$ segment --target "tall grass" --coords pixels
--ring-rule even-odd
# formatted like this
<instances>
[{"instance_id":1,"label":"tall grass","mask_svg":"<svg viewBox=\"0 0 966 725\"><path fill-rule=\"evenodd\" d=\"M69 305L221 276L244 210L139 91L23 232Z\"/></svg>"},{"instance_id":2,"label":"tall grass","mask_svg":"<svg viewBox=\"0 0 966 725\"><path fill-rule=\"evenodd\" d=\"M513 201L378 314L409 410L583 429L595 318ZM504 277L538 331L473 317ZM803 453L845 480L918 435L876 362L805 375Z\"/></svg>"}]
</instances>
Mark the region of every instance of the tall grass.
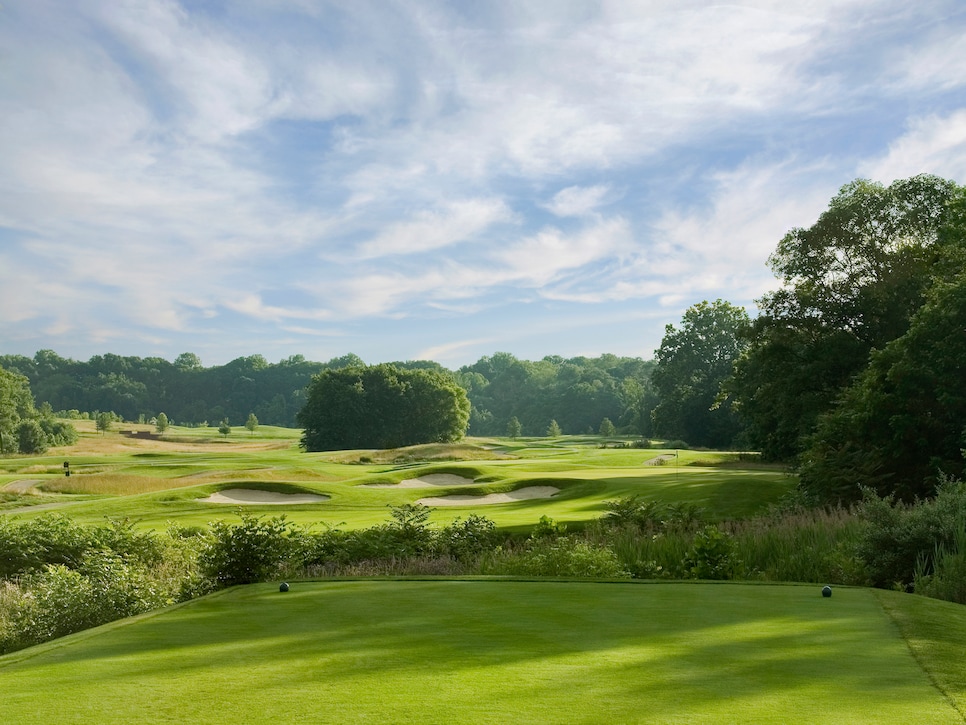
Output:
<instances>
[{"instance_id":1,"label":"tall grass","mask_svg":"<svg viewBox=\"0 0 966 725\"><path fill-rule=\"evenodd\" d=\"M855 553L862 523L846 509L796 509L745 520L723 522L717 526L731 541L734 558L733 578L747 580L827 583L864 585L869 582L863 563ZM668 525L657 522L642 527L631 524L610 527L605 520L587 529L586 535L598 544L609 546L628 570L637 578L689 578L691 574L686 562L693 549L701 525L698 521Z\"/></svg>"}]
</instances>

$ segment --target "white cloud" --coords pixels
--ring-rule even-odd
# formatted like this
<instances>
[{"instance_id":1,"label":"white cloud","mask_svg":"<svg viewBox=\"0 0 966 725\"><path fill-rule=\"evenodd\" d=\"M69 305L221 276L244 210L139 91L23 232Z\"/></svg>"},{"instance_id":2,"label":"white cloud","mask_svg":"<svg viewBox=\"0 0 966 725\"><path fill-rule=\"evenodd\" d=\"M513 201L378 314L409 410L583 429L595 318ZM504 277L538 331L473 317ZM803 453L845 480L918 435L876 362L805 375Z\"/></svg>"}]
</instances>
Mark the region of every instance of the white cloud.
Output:
<instances>
[{"instance_id":1,"label":"white cloud","mask_svg":"<svg viewBox=\"0 0 966 725\"><path fill-rule=\"evenodd\" d=\"M596 185L588 187L572 186L563 189L556 193L550 202L544 206L556 216L565 217L576 217L585 216L593 212L604 203L604 199L610 191L610 187L606 185Z\"/></svg>"},{"instance_id":2,"label":"white cloud","mask_svg":"<svg viewBox=\"0 0 966 725\"><path fill-rule=\"evenodd\" d=\"M886 183L924 173L934 174L963 183L966 179L966 109L961 109L945 116L932 116L916 118L911 121L907 132L889 145L888 152L881 158L868 160L859 166L861 175Z\"/></svg>"},{"instance_id":3,"label":"white cloud","mask_svg":"<svg viewBox=\"0 0 966 725\"><path fill-rule=\"evenodd\" d=\"M498 199L469 199L444 202L442 209L437 211L418 211L411 219L391 224L374 238L360 245L359 252L362 259L389 255L412 254L438 249L469 240L494 224L511 220L513 215L504 202Z\"/></svg>"}]
</instances>

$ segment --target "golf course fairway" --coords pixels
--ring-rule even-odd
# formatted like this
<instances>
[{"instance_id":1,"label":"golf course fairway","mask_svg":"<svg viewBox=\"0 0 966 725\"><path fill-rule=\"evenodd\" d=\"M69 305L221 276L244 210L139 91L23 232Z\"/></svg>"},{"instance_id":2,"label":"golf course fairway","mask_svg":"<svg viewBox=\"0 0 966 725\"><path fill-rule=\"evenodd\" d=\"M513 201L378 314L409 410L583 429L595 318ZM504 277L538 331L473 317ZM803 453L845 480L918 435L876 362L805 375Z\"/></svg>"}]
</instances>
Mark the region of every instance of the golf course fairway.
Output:
<instances>
[{"instance_id":1,"label":"golf course fairway","mask_svg":"<svg viewBox=\"0 0 966 725\"><path fill-rule=\"evenodd\" d=\"M296 582L283 594L276 584L239 587L152 614L115 623L0 658L0 722L138 723L737 723L963 723L961 694L940 691L942 678L920 664L882 599L907 595L837 587L832 598L822 598L819 586L691 583L612 583L458 579Z\"/></svg>"}]
</instances>

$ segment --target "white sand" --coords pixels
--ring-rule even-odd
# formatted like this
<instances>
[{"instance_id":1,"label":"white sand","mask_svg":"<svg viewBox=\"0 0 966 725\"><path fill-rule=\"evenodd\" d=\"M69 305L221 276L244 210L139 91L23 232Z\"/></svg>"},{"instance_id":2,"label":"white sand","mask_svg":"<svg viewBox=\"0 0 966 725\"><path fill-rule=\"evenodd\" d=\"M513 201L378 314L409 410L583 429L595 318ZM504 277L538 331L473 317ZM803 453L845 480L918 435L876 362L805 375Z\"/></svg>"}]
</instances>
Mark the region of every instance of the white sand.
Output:
<instances>
[{"instance_id":1,"label":"white sand","mask_svg":"<svg viewBox=\"0 0 966 725\"><path fill-rule=\"evenodd\" d=\"M559 492L558 488L550 486L533 486L519 489L505 493L496 493L483 496L455 495L440 497L419 499L416 503L428 506L457 506L470 504L475 505L488 505L514 502L523 500L540 499L550 498Z\"/></svg>"},{"instance_id":2,"label":"white sand","mask_svg":"<svg viewBox=\"0 0 966 725\"><path fill-rule=\"evenodd\" d=\"M424 488L437 487L460 486L470 485L474 484L474 480L469 478L459 476L452 474L429 474L422 477L404 480L396 484L366 484L367 486L375 488Z\"/></svg>"},{"instance_id":3,"label":"white sand","mask_svg":"<svg viewBox=\"0 0 966 725\"><path fill-rule=\"evenodd\" d=\"M664 454L648 460L644 462L644 465L652 466L656 466L661 465L668 461L673 460L677 457L672 454Z\"/></svg>"},{"instance_id":4,"label":"white sand","mask_svg":"<svg viewBox=\"0 0 966 725\"><path fill-rule=\"evenodd\" d=\"M205 503L244 505L277 505L314 503L329 500L330 496L310 494L287 494L269 491L249 489L225 489L199 501Z\"/></svg>"}]
</instances>

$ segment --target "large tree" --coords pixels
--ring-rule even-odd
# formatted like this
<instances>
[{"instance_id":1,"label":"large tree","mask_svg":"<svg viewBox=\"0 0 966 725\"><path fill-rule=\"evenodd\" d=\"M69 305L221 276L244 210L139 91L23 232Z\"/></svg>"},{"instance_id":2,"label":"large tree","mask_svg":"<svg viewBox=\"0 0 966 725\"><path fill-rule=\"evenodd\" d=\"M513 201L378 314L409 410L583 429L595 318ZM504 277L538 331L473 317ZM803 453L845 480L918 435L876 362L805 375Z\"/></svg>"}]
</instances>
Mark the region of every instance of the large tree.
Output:
<instances>
[{"instance_id":1,"label":"large tree","mask_svg":"<svg viewBox=\"0 0 966 725\"><path fill-rule=\"evenodd\" d=\"M720 447L732 444L741 427L728 404L719 404L720 384L732 374L734 362L745 344L738 333L750 323L747 312L742 308L720 299L712 303L705 301L692 306L685 312L680 329L667 325L662 343L657 352L657 366L650 377L662 401L653 410L655 432L664 437L682 438L693 445Z\"/></svg>"},{"instance_id":2,"label":"large tree","mask_svg":"<svg viewBox=\"0 0 966 725\"><path fill-rule=\"evenodd\" d=\"M36 417L33 398L30 390L29 383L26 377L0 368L0 453L15 452L18 448L16 441L17 431L22 421L32 419Z\"/></svg>"},{"instance_id":3,"label":"large tree","mask_svg":"<svg viewBox=\"0 0 966 725\"><path fill-rule=\"evenodd\" d=\"M407 370L391 365L384 364L373 366L360 366L324 371L315 376L309 386L306 403L298 415L299 425L304 428L301 444L306 451L313 451L364 448L389 448L422 443L455 441L463 437L468 426L470 406L464 390L445 374L431 370Z\"/></svg>"},{"instance_id":4,"label":"large tree","mask_svg":"<svg viewBox=\"0 0 966 725\"><path fill-rule=\"evenodd\" d=\"M870 364L844 393L834 408L821 417L802 459L801 482L803 487L824 501L854 500L860 496L859 485L872 488L882 495L895 494L904 499L931 495L941 475L961 476L964 471L963 451L966 441L966 273L947 280L938 280L928 293L926 303L915 313L905 334L872 353ZM966 198L961 196L951 210L952 219L944 230L950 237L959 237L966 246Z\"/></svg>"},{"instance_id":5,"label":"large tree","mask_svg":"<svg viewBox=\"0 0 966 725\"><path fill-rule=\"evenodd\" d=\"M781 241L768 263L783 285L758 301L760 313L749 330L749 349L737 363L735 376L727 385L748 428L750 441L770 458L789 459L800 453L819 416L830 409L845 387L866 367L870 353L903 334L935 276L950 272L948 245L940 233L957 189L954 183L933 176L923 175L885 185L859 179L844 186L812 227L792 229Z\"/></svg>"}]
</instances>

